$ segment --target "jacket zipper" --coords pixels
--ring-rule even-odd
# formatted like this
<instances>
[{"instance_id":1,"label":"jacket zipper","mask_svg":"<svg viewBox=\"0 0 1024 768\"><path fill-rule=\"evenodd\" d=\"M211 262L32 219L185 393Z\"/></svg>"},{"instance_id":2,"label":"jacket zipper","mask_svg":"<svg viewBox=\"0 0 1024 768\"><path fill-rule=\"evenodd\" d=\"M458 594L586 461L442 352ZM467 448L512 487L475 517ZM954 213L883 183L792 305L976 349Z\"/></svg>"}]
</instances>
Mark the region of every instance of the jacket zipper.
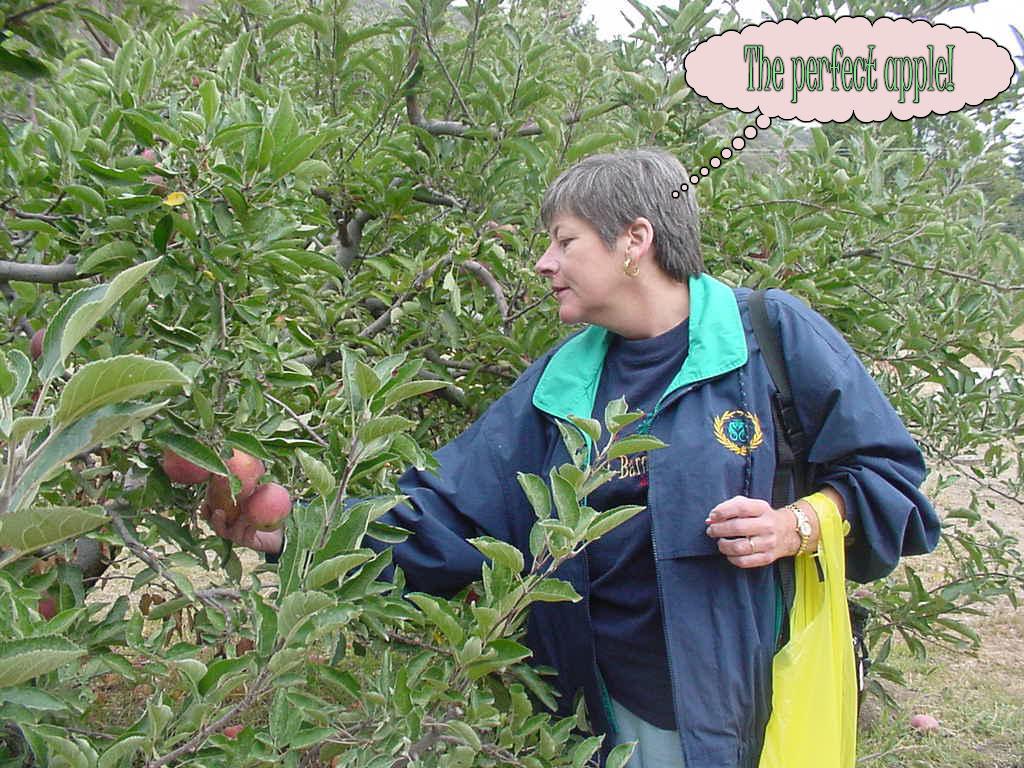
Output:
<instances>
[{"instance_id":1,"label":"jacket zipper","mask_svg":"<svg viewBox=\"0 0 1024 768\"><path fill-rule=\"evenodd\" d=\"M651 519L651 534L652 550L655 561L656 583L662 622L663 635L674 709L674 718L684 765L686 761L686 752L683 742L683 731L679 723L679 702L677 698L678 688L672 658L668 627L668 623L665 619L665 602L664 595L653 513L650 506L652 474L649 469L648 478L648 502L647 506ZM637 433L648 434L655 418L668 403L671 397L672 403L696 387L694 383L673 393L659 402L648 416L643 419L637 429Z\"/></svg>"}]
</instances>

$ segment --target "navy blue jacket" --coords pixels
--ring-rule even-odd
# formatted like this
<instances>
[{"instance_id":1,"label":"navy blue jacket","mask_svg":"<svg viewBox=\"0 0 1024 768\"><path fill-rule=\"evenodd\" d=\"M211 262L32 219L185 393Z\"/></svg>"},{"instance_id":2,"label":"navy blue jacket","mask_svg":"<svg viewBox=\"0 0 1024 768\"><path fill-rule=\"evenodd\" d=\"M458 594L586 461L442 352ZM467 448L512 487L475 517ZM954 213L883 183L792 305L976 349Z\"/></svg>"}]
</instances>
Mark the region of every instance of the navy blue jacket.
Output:
<instances>
[{"instance_id":1,"label":"navy blue jacket","mask_svg":"<svg viewBox=\"0 0 1024 768\"><path fill-rule=\"evenodd\" d=\"M690 279L690 352L658 405L651 432L669 445L650 454L648 503L681 750L688 768L756 768L771 707L771 666L776 647L776 592L773 568L740 569L730 564L705 532L705 515L721 501L739 495L770 500L775 459L771 402L772 384L751 329L743 288L735 291L706 275ZM517 546L530 566L529 533L535 518L515 476L518 471L547 477L550 467L570 461L555 422L571 414L590 416L608 339L606 330L592 325L537 361L464 433L437 452L438 473L409 470L398 483L410 500L381 519L412 530L415 534L394 549L395 563L404 569L410 589L450 595L479 577L483 558L465 539L486 534ZM847 553L849 578L865 582L888 574L902 555L928 552L937 544L940 522L918 487L926 474L921 454L892 408L843 338L819 315L783 291L769 291L766 303L770 320L778 326L801 425L810 439L809 460L816 486L830 485L842 495L851 529ZM535 603L526 635L536 663L555 667L566 712L578 690L584 693L595 731L608 731L589 620L587 558L568 561L557 575L570 582L584 599L577 603Z\"/></svg>"}]
</instances>

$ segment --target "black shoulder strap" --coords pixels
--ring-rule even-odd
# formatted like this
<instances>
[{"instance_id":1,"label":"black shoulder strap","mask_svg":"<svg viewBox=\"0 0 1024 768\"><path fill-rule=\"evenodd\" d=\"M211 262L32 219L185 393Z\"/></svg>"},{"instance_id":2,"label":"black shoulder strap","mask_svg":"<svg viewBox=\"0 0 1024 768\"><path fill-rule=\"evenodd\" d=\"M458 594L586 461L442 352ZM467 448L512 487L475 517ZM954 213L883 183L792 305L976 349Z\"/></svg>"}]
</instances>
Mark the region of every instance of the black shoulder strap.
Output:
<instances>
[{"instance_id":1,"label":"black shoulder strap","mask_svg":"<svg viewBox=\"0 0 1024 768\"><path fill-rule=\"evenodd\" d=\"M765 292L759 290L751 293L748 299L752 329L776 391L772 394L772 415L776 435L775 444L776 462L772 494L772 506L777 508L794 501L793 492L798 497L806 492L807 476L804 458L805 441L803 431L796 413L790 384L777 331L771 325L765 305ZM785 616L779 641L780 647L788 641L788 617L795 598L795 571L793 557L776 561L776 565Z\"/></svg>"},{"instance_id":2,"label":"black shoulder strap","mask_svg":"<svg viewBox=\"0 0 1024 768\"><path fill-rule=\"evenodd\" d=\"M778 333L771 325L767 314L764 291L755 291L750 294L748 301L753 332L776 390L772 397L773 417L778 434L776 445L777 459L772 498L773 506L779 507L791 502L790 480L797 497L809 492L806 468L806 439L797 415Z\"/></svg>"}]
</instances>

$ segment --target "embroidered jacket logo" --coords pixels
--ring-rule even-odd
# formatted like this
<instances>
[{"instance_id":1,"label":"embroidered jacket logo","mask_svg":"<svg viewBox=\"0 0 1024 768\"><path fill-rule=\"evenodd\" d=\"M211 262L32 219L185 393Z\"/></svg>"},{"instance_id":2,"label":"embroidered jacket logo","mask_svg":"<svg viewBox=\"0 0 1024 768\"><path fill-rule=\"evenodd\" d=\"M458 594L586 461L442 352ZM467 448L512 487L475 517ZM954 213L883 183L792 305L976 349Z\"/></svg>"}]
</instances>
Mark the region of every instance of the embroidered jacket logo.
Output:
<instances>
[{"instance_id":1,"label":"embroidered jacket logo","mask_svg":"<svg viewBox=\"0 0 1024 768\"><path fill-rule=\"evenodd\" d=\"M720 444L738 455L745 456L762 444L764 438L760 422L756 414L740 410L727 410L714 419L713 426L716 439Z\"/></svg>"}]
</instances>

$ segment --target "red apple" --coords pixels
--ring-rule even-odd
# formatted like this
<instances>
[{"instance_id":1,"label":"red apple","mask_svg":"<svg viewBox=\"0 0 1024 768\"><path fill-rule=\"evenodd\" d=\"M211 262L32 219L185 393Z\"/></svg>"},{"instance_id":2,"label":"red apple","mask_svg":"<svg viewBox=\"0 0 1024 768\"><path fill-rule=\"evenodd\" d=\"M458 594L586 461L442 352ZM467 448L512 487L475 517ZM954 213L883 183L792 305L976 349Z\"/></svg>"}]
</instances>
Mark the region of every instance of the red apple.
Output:
<instances>
[{"instance_id":1,"label":"red apple","mask_svg":"<svg viewBox=\"0 0 1024 768\"><path fill-rule=\"evenodd\" d=\"M226 461L226 465L230 472L240 480L242 486L236 500L240 501L250 496L256 488L258 482L265 472L265 467L259 459L234 448L232 458Z\"/></svg>"},{"instance_id":2,"label":"red apple","mask_svg":"<svg viewBox=\"0 0 1024 768\"><path fill-rule=\"evenodd\" d=\"M45 326L36 331L31 338L30 347L30 353L33 360L38 360L41 356L43 352L43 346L45 335Z\"/></svg>"},{"instance_id":3,"label":"red apple","mask_svg":"<svg viewBox=\"0 0 1024 768\"><path fill-rule=\"evenodd\" d=\"M246 522L263 531L276 530L291 511L292 503L289 493L283 486L271 482L259 486L250 497L241 503L241 514Z\"/></svg>"},{"instance_id":4,"label":"red apple","mask_svg":"<svg viewBox=\"0 0 1024 768\"><path fill-rule=\"evenodd\" d=\"M172 483L195 484L205 482L210 476L210 472L188 461L169 449L164 449L161 465L165 473Z\"/></svg>"},{"instance_id":5,"label":"red apple","mask_svg":"<svg viewBox=\"0 0 1024 768\"><path fill-rule=\"evenodd\" d=\"M46 620L52 619L59 612L59 608L55 599L52 596L48 595L39 600L37 605L37 609L41 616Z\"/></svg>"},{"instance_id":6,"label":"red apple","mask_svg":"<svg viewBox=\"0 0 1024 768\"><path fill-rule=\"evenodd\" d=\"M926 714L916 714L911 717L910 722L912 728L921 733L930 733L938 731L940 726L938 720L933 716Z\"/></svg>"}]
</instances>

